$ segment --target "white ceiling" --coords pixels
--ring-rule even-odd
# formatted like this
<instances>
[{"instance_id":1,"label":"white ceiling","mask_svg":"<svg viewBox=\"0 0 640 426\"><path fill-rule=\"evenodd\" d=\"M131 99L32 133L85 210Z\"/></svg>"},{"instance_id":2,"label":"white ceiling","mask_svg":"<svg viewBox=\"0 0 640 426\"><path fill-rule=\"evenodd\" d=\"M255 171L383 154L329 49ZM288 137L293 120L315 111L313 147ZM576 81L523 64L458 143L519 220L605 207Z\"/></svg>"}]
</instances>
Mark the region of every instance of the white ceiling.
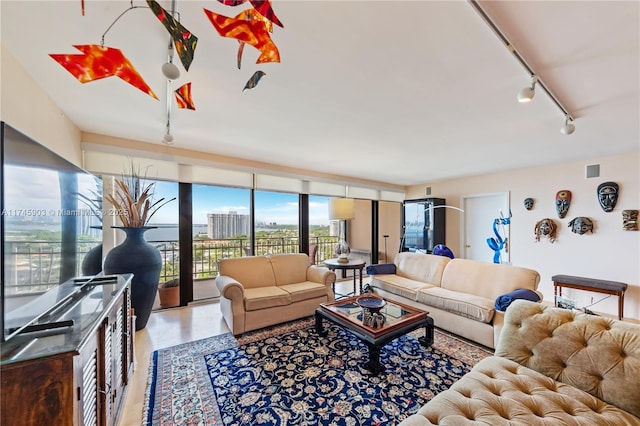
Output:
<instances>
[{"instance_id":1,"label":"white ceiling","mask_svg":"<svg viewBox=\"0 0 640 426\"><path fill-rule=\"evenodd\" d=\"M638 151L640 140L640 3L636 1L542 1L482 2L483 7L575 119L576 131L572 136L561 135L562 113L541 89L530 104L517 104L516 93L530 82L528 74L467 1L272 1L274 10L285 28L274 27L273 38L280 51L282 62L256 65L257 50L246 45L242 70L236 68L237 41L219 36L204 14L203 7L231 17L249 4L230 8L215 1L176 1L181 23L199 38L191 69L183 73L173 88L191 81L196 111L173 108L172 124L175 146L293 167L400 185L412 185L456 177ZM115 77L82 84L47 55L54 53L77 53L72 44L100 44L102 34L130 2L85 0L85 16L81 16L81 0L49 1L0 1L1 42L82 131L161 144L166 122L166 85L159 70L167 55L168 33L149 9L135 9L125 14L106 34L104 45L120 49L160 98L160 102ZM245 82L258 68L267 74L255 89L242 92ZM132 4L146 7L146 2L135 0ZM169 10L169 0L159 2Z\"/></svg>"}]
</instances>

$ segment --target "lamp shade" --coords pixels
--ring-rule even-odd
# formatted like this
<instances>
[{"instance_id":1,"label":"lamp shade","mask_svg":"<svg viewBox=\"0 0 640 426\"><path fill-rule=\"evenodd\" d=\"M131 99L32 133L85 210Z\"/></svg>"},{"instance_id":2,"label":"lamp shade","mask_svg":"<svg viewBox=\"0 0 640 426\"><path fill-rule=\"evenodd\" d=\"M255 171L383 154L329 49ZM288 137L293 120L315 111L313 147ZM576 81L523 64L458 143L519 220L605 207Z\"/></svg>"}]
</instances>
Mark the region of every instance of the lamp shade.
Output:
<instances>
[{"instance_id":1,"label":"lamp shade","mask_svg":"<svg viewBox=\"0 0 640 426\"><path fill-rule=\"evenodd\" d=\"M343 198L336 198L329 200L329 220L347 220L355 218L354 209L355 204L353 199Z\"/></svg>"}]
</instances>

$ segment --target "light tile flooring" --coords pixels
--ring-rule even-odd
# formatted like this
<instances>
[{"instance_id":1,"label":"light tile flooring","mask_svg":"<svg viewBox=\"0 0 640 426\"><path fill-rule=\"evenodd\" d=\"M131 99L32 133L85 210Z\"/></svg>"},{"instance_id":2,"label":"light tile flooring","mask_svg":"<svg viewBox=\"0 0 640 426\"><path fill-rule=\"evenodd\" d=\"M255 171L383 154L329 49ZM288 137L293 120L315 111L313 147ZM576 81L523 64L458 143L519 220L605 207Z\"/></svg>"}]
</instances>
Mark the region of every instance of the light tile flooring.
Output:
<instances>
[{"instance_id":1,"label":"light tile flooring","mask_svg":"<svg viewBox=\"0 0 640 426\"><path fill-rule=\"evenodd\" d=\"M118 426L137 426L142 424L142 412L147 384L151 353L156 350L212 336L226 333L230 331L223 318L217 301L212 301L208 303L200 303L189 306L155 311L151 314L146 327L135 334L135 354L136 366L126 390L125 401L119 420ZM336 283L336 293L342 294L353 290L353 282L351 278L347 278L346 280Z\"/></svg>"}]
</instances>

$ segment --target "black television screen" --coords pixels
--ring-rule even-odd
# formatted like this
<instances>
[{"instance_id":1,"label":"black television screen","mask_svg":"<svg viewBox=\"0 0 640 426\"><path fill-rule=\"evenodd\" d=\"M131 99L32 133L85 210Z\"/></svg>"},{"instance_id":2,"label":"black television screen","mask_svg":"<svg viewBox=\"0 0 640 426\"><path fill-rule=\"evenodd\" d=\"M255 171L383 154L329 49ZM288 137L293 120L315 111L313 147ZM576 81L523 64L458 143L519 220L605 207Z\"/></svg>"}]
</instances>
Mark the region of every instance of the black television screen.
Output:
<instances>
[{"instance_id":1,"label":"black television screen","mask_svg":"<svg viewBox=\"0 0 640 426\"><path fill-rule=\"evenodd\" d=\"M55 294L58 286L73 277L98 273L101 265L101 255L97 256L98 267L83 263L91 249L101 247L102 238L101 217L102 184L99 178L76 166L3 122L2 127L2 172L0 181L2 190L2 214L0 224L2 268L1 275L3 341L9 338L53 306L46 306L65 296Z\"/></svg>"}]
</instances>

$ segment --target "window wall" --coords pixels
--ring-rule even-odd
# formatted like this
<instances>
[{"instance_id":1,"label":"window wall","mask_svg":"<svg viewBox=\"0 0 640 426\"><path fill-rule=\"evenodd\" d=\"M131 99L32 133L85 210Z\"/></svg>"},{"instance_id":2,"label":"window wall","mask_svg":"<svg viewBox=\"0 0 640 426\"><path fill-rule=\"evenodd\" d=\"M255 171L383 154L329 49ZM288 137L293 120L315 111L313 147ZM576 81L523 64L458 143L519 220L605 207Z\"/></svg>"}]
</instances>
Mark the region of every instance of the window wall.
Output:
<instances>
[{"instance_id":1,"label":"window wall","mask_svg":"<svg viewBox=\"0 0 640 426\"><path fill-rule=\"evenodd\" d=\"M312 255L316 264L321 264L325 260L335 257L334 253L339 237L338 221L329 221L328 209L328 205L330 197L309 195L309 241L310 255Z\"/></svg>"},{"instance_id":2,"label":"window wall","mask_svg":"<svg viewBox=\"0 0 640 426\"><path fill-rule=\"evenodd\" d=\"M251 191L247 189L197 184L193 184L192 188L193 270L193 300L199 300L219 296L215 283L215 278L218 273L217 265L220 258L240 257L250 254L252 229L251 218Z\"/></svg>"},{"instance_id":3,"label":"window wall","mask_svg":"<svg viewBox=\"0 0 640 426\"><path fill-rule=\"evenodd\" d=\"M298 194L267 191L254 191L255 225L255 245L253 253L257 255L288 253L298 253L300 245L299 238L299 203Z\"/></svg>"}]
</instances>

